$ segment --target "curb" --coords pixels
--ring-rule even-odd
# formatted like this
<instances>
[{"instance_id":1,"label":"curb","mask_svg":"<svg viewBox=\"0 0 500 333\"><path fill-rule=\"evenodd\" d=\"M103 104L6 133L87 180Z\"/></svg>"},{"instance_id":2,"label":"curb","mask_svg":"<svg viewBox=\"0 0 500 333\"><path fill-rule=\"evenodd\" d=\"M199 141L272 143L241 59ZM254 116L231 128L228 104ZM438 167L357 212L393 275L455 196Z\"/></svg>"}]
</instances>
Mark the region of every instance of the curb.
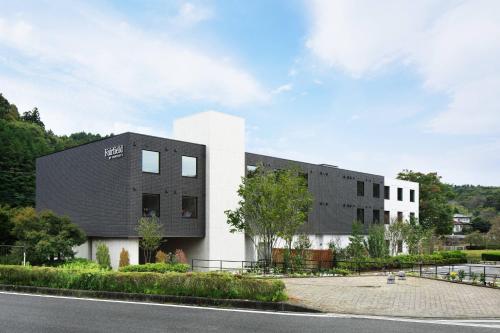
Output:
<instances>
[{"instance_id":1,"label":"curb","mask_svg":"<svg viewBox=\"0 0 500 333\"><path fill-rule=\"evenodd\" d=\"M203 297L167 295L158 295L134 293L82 290L64 289L43 287L8 285L4 285L0 284L0 290L5 291L11 291L38 294L62 296L68 296L82 298L91 298L134 301L158 303L168 303L192 305L203 306L214 306L249 309L286 312L321 313L321 311L303 306L282 302L267 302L239 299L219 299Z\"/></svg>"}]
</instances>

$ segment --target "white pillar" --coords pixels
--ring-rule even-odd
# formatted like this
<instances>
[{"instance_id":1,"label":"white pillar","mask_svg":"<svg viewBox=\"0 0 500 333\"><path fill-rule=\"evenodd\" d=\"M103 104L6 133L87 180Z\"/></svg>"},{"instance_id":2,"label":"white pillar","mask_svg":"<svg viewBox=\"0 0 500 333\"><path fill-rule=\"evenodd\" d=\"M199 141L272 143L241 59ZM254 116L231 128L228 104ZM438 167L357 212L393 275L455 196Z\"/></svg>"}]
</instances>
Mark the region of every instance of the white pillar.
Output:
<instances>
[{"instance_id":1,"label":"white pillar","mask_svg":"<svg viewBox=\"0 0 500 333\"><path fill-rule=\"evenodd\" d=\"M245 260L245 243L244 234L240 233L233 234L229 232L229 227L226 222L224 211L236 208L239 200L236 192L244 175L245 165L245 122L243 118L212 111L208 111L183 118L174 121L174 139L206 145L206 236L192 257L196 256L201 259L228 260Z\"/></svg>"}]
</instances>

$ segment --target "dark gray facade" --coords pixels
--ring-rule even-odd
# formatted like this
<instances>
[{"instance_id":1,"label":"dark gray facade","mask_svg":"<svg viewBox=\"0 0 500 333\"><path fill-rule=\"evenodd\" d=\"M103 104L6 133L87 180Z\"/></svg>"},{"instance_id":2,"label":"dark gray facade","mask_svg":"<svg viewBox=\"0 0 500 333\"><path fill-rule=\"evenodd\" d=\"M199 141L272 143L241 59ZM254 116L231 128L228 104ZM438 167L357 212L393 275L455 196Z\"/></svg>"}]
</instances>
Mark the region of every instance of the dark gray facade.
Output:
<instances>
[{"instance_id":1,"label":"dark gray facade","mask_svg":"<svg viewBox=\"0 0 500 333\"><path fill-rule=\"evenodd\" d=\"M38 210L50 209L59 214L66 215L83 228L89 237L137 237L135 229L138 220L142 215L142 194L157 194L160 198L160 221L164 225L165 237L205 237L205 146L196 144L132 133L125 133L119 135L76 147L37 159L36 186L36 206ZM146 150L159 152L160 160L160 169L158 174L146 173L142 172L142 150ZM181 216L183 195L197 197L197 218L185 218ZM181 171L183 155L197 158L197 178L182 177ZM115 158L105 156L105 149L123 145L123 156Z\"/></svg>"},{"instance_id":2,"label":"dark gray facade","mask_svg":"<svg viewBox=\"0 0 500 333\"><path fill-rule=\"evenodd\" d=\"M261 162L266 168L281 169L294 165L302 169L308 176L308 187L314 199L313 208L309 215L304 232L311 234L325 234L346 235L351 233L353 223L357 218L357 209L364 209L364 220L365 232L373 222L373 211L378 210L381 218L383 218L384 206L383 190L384 186L384 177L376 175L352 171L330 166L311 164L250 153L246 153L246 165L256 166ZM364 196L358 196L357 186L358 181L364 182ZM373 184L379 184L379 193L378 198L373 196Z\"/></svg>"}]
</instances>

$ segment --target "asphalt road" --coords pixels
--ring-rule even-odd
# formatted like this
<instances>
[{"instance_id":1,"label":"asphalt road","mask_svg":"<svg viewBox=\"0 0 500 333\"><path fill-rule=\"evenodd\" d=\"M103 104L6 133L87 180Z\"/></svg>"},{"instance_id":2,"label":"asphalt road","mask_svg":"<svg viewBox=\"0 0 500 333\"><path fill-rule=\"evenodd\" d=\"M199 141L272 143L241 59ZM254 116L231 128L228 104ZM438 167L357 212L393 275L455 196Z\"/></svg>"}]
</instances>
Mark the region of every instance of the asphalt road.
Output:
<instances>
[{"instance_id":1,"label":"asphalt road","mask_svg":"<svg viewBox=\"0 0 500 333\"><path fill-rule=\"evenodd\" d=\"M468 322L464 323L399 321L380 319L337 317L331 315L283 314L268 312L257 312L170 305L149 304L128 302L95 300L29 295L0 292L0 332L118 332L122 333L131 332L281 332L405 332L448 332L452 333L463 332L500 332L500 321ZM493 327L478 327L481 325L488 325Z\"/></svg>"}]
</instances>

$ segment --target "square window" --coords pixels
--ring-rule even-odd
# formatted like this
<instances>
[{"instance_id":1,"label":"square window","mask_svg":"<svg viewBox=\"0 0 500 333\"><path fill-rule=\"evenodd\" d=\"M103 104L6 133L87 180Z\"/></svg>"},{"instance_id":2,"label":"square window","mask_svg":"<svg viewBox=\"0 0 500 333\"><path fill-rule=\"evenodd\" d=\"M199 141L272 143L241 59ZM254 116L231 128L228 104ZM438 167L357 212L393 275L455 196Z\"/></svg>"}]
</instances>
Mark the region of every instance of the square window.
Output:
<instances>
[{"instance_id":1,"label":"square window","mask_svg":"<svg viewBox=\"0 0 500 333\"><path fill-rule=\"evenodd\" d=\"M380 198L380 184L378 184L374 183L373 186L373 197L376 198Z\"/></svg>"},{"instance_id":2,"label":"square window","mask_svg":"<svg viewBox=\"0 0 500 333\"><path fill-rule=\"evenodd\" d=\"M182 196L182 211L181 216L184 218L197 218L197 197L189 196Z\"/></svg>"},{"instance_id":3,"label":"square window","mask_svg":"<svg viewBox=\"0 0 500 333\"><path fill-rule=\"evenodd\" d=\"M144 150L142 150L142 172L153 173L159 173L159 152Z\"/></svg>"},{"instance_id":4,"label":"square window","mask_svg":"<svg viewBox=\"0 0 500 333\"><path fill-rule=\"evenodd\" d=\"M415 192L414 190L410 190L410 202L415 202Z\"/></svg>"},{"instance_id":5,"label":"square window","mask_svg":"<svg viewBox=\"0 0 500 333\"><path fill-rule=\"evenodd\" d=\"M390 198L390 187L388 186L384 186L384 199L385 199L389 200Z\"/></svg>"},{"instance_id":6,"label":"square window","mask_svg":"<svg viewBox=\"0 0 500 333\"><path fill-rule=\"evenodd\" d=\"M182 176L185 177L189 177L193 178L197 177L197 158L195 157L186 156L182 156Z\"/></svg>"},{"instance_id":7,"label":"square window","mask_svg":"<svg viewBox=\"0 0 500 333\"><path fill-rule=\"evenodd\" d=\"M380 221L380 210L373 210L373 224L378 224Z\"/></svg>"},{"instance_id":8,"label":"square window","mask_svg":"<svg viewBox=\"0 0 500 333\"><path fill-rule=\"evenodd\" d=\"M399 201L403 201L403 189L401 188L397 188L397 200Z\"/></svg>"},{"instance_id":9,"label":"square window","mask_svg":"<svg viewBox=\"0 0 500 333\"><path fill-rule=\"evenodd\" d=\"M384 224L388 224L386 225L390 224L390 212L388 211L384 211Z\"/></svg>"},{"instance_id":10,"label":"square window","mask_svg":"<svg viewBox=\"0 0 500 333\"><path fill-rule=\"evenodd\" d=\"M357 181L357 195L360 196L364 196L364 182L362 181Z\"/></svg>"},{"instance_id":11,"label":"square window","mask_svg":"<svg viewBox=\"0 0 500 333\"><path fill-rule=\"evenodd\" d=\"M364 224L364 209L358 208L357 211L357 221L362 224Z\"/></svg>"},{"instance_id":12,"label":"square window","mask_svg":"<svg viewBox=\"0 0 500 333\"><path fill-rule=\"evenodd\" d=\"M150 217L154 216L159 217L160 215L160 195L158 194L143 194L142 197L142 216L145 217Z\"/></svg>"}]
</instances>

